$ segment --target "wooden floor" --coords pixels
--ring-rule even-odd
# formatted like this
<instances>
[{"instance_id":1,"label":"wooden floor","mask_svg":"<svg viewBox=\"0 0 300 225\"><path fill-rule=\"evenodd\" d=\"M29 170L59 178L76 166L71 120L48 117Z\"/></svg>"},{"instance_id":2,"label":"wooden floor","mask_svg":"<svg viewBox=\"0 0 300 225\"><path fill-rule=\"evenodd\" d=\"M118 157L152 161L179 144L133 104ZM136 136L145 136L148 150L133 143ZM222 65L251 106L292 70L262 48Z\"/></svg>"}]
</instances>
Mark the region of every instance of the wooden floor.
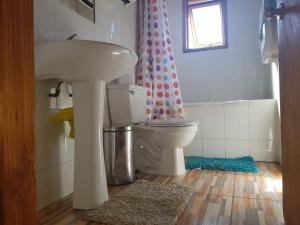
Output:
<instances>
[{"instance_id":1,"label":"wooden floor","mask_svg":"<svg viewBox=\"0 0 300 225\"><path fill-rule=\"evenodd\" d=\"M186 175L178 177L156 176L147 176L143 178L163 183L177 183L190 185L194 188L194 193L186 208L178 220L177 225L280 225L284 224L282 209L282 176L280 168L277 164L267 163L257 163L260 171L257 175L241 173L195 170L189 170ZM72 196L69 196L64 199L59 201L40 211L39 216L39 225L99 225L99 223L86 220L85 216L88 211L72 210ZM124 186L109 188L110 194L124 188Z\"/></svg>"}]
</instances>

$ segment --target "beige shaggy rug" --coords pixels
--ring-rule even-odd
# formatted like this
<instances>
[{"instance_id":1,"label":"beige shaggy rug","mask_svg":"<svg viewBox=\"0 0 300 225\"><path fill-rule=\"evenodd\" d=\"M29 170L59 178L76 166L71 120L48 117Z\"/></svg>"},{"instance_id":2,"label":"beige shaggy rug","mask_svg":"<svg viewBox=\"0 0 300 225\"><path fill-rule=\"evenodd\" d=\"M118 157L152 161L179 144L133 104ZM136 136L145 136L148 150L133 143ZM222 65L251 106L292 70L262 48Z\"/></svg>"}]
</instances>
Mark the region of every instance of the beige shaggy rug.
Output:
<instances>
[{"instance_id":1,"label":"beige shaggy rug","mask_svg":"<svg viewBox=\"0 0 300 225\"><path fill-rule=\"evenodd\" d=\"M151 182L144 180L140 180L121 191L112 195L108 201L104 203L98 208L88 214L88 219L110 225L174 225L193 193L192 188L188 186L184 186L176 184L162 184Z\"/></svg>"}]
</instances>

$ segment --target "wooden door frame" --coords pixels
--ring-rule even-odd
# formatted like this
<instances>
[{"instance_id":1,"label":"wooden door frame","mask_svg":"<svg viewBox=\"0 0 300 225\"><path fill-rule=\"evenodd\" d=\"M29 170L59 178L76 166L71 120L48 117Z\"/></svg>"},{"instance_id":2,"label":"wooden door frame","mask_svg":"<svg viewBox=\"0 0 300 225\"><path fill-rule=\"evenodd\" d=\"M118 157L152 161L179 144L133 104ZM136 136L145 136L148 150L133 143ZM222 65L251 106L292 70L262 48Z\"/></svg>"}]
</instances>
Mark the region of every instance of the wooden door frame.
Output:
<instances>
[{"instance_id":1,"label":"wooden door frame","mask_svg":"<svg viewBox=\"0 0 300 225\"><path fill-rule=\"evenodd\" d=\"M280 91L281 124L282 156L283 188L283 208L285 223L289 225L298 225L299 223L300 210L299 206L300 196L299 189L300 191L300 166L299 162L300 156L300 143L299 139L300 121L300 107L298 103L300 95L300 91L299 87L300 81L300 66L299 62L300 56L300 48L299 44L300 38L300 0L284 0L285 8L283 18L279 22L278 30L279 34L279 57Z\"/></svg>"},{"instance_id":2,"label":"wooden door frame","mask_svg":"<svg viewBox=\"0 0 300 225\"><path fill-rule=\"evenodd\" d=\"M37 221L36 196L36 184L34 164L35 160L34 125L34 52L33 29L33 0L20 0L16 1L6 0L0 0L0 27L1 31L0 40L0 224L5 225L36 225Z\"/></svg>"}]
</instances>

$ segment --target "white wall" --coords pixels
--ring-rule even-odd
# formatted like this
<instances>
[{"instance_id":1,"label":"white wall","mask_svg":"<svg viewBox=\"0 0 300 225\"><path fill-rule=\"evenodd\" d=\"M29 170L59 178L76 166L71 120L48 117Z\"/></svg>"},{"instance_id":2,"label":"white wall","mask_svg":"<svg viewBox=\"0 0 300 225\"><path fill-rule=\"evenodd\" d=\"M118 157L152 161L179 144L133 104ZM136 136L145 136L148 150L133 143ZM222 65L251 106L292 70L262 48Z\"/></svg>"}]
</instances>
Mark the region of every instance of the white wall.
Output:
<instances>
[{"instance_id":1,"label":"white wall","mask_svg":"<svg viewBox=\"0 0 300 225\"><path fill-rule=\"evenodd\" d=\"M206 51L191 53L183 53L182 4L182 0L168 0L167 4L169 16L170 26L176 63L178 68L178 73L181 84L181 88L184 102L200 102L248 99L256 99L271 98L271 77L270 66L261 64L258 40L258 33L259 15L261 4L261 0L227 0L228 4L228 39L229 45L228 49Z\"/></svg>"},{"instance_id":2,"label":"white wall","mask_svg":"<svg viewBox=\"0 0 300 225\"><path fill-rule=\"evenodd\" d=\"M55 87L57 82L55 79L51 81L40 81L36 82L36 166L38 197L38 207L42 208L59 199L67 195L73 191L74 146L74 141L68 138L69 128L67 124L53 124L48 121L49 116L57 113L59 109L72 105L72 100L64 93L57 99L50 99L48 96L50 89ZM136 3L129 6L120 6L112 5L112 0L96 0L96 25L76 13L74 9L74 4L75 0L34 0L35 16L35 42L36 44L52 40L63 40L75 33L78 34L77 39L83 39L103 41L122 45L130 49L135 50L136 38ZM129 83L134 81L133 73L131 76L126 76L121 79L121 82Z\"/></svg>"},{"instance_id":3,"label":"white wall","mask_svg":"<svg viewBox=\"0 0 300 225\"><path fill-rule=\"evenodd\" d=\"M190 156L219 157L225 157L229 158L246 156L250 155L257 161L277 161L278 142L276 108L276 100L252 100L248 101L225 102L207 103L189 103L184 105L186 118L199 121L199 129L193 142L185 148L185 155Z\"/></svg>"},{"instance_id":4,"label":"white wall","mask_svg":"<svg viewBox=\"0 0 300 225\"><path fill-rule=\"evenodd\" d=\"M277 122L278 138L277 136L278 142L278 148L277 157L279 162L281 163L282 161L282 157L281 138L281 124L280 105L280 90L279 71L279 64L277 61L276 63L272 63L272 97L277 100L277 104L276 113L278 124Z\"/></svg>"},{"instance_id":5,"label":"white wall","mask_svg":"<svg viewBox=\"0 0 300 225\"><path fill-rule=\"evenodd\" d=\"M72 104L72 99L64 92L61 93L60 97L56 99L54 98L51 99L47 96L50 90L56 84L56 80L46 82L42 81L36 82L36 117L35 121L36 157L36 171L38 195L38 205L40 209L52 202L71 193L73 190L74 149L74 140L68 139L69 127L67 123L53 123L49 122L49 117L57 113L59 109L71 106Z\"/></svg>"},{"instance_id":6,"label":"white wall","mask_svg":"<svg viewBox=\"0 0 300 225\"><path fill-rule=\"evenodd\" d=\"M96 0L96 25L75 12L75 0L34 0L35 16L35 40L37 44L48 40L63 40L75 33L78 34L77 39L95 40L119 44L129 48L135 51L136 25L136 4L132 4L127 6L123 6L120 4L113 4L109 2L113 0Z\"/></svg>"}]
</instances>

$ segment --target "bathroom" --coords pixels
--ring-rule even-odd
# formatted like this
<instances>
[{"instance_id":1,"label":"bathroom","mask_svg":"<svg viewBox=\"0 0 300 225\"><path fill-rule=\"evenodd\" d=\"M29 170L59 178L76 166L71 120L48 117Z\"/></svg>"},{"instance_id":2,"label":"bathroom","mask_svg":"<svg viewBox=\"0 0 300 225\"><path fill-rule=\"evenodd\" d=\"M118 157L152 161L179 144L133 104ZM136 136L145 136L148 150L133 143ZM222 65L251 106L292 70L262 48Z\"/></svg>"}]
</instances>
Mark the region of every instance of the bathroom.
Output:
<instances>
[{"instance_id":1,"label":"bathroom","mask_svg":"<svg viewBox=\"0 0 300 225\"><path fill-rule=\"evenodd\" d=\"M133 162L137 178L143 182L157 182L162 185L173 183L192 186L194 192L180 208L175 221L148 223L153 224L264 224L272 225L285 224L283 210L282 176L281 105L279 89L279 70L277 40L271 37L272 43L264 49L261 30L270 28L261 28L262 5L273 1L265 0L105 0L33 0L34 46L42 46L48 43L83 40L109 43L121 47L120 52L127 51L138 54L135 63L130 64L118 78L108 81L105 85L92 82L80 93L80 97L96 92L94 87L101 88L100 96L104 96L100 104L93 105L98 98L93 98L81 108L80 123L88 125L92 118L99 120L100 128L112 126L112 111L118 115L127 113L125 107L120 107L121 103L127 101L126 91L140 92L145 105L133 105L134 111L143 112L144 119L114 123L118 124L129 124L133 126ZM95 183L90 177L86 183L74 176L81 174L91 174L105 180L99 187L107 189L105 172L93 172L94 168L103 169L103 152L99 162L92 161L93 157L90 153L74 151L80 139L76 135L90 132L83 129L78 131L75 119L80 117L75 111L79 105L73 105L79 94L72 94L81 88L79 79L72 83L68 81L62 83L54 77L35 79L35 103L34 114L35 148L36 208L38 212L38 224L45 225L72 224L147 224L145 219L126 223L99 220L86 218L86 209L95 209L80 203L82 198L103 198L93 195L88 182ZM145 4L160 4L168 14L163 15L167 31L170 36L172 61L174 60L176 74L174 82L179 85L179 96L183 110L175 108L173 116L184 117L179 126L176 122L168 122L167 114L161 115L154 110L146 116L146 98L155 102L155 97L146 93L151 88L139 77L143 67L140 55L144 54L139 38L146 36L141 18L147 20ZM191 10L199 5L201 10L214 6L219 6L222 46L191 47L191 36L195 37L195 24L191 25ZM206 173L199 168L191 169L186 167L189 158L229 159L252 158L257 168L256 173L211 170ZM148 141L147 136L154 136L148 129L136 124L143 122L146 126L154 127L159 135L169 138L168 134L182 132L189 140L181 146L170 147L165 142L176 142L179 136L164 142L161 148L156 146L159 141ZM68 120L57 122L52 119L64 109L74 107L75 139L70 136L72 127ZM126 189L127 185L108 186L108 194L119 193ZM73 206L74 189L86 191ZM89 118L87 111L102 109L96 117ZM79 5L87 2L93 5L93 10L87 12L85 8ZM162 121L162 125L146 123L149 118ZM117 87L126 90L115 95L109 93ZM103 135L102 130L97 129L96 136ZM212 26L218 25L216 18L215 23L206 21ZM87 149L94 148L92 144L84 146ZM84 155L86 161L77 159ZM152 148L159 150L152 152L148 150ZM117 49L113 54L120 55ZM76 169L76 163L82 167ZM134 85L145 86L143 89ZM42 69L36 67L36 72ZM188 130L189 125L194 129ZM171 127L170 131L163 131ZM287 221L294 221L288 217ZM168 151L166 155L161 154Z\"/></svg>"}]
</instances>

